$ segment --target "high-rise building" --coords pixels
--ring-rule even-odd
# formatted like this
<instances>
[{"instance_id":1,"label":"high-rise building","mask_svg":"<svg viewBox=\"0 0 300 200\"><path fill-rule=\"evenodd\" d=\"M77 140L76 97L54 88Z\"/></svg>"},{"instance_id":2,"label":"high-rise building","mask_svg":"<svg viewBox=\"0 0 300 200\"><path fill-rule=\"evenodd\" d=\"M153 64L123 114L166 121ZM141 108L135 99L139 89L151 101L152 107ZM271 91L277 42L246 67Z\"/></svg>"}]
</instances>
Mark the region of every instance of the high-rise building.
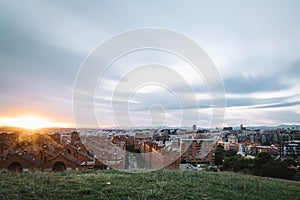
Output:
<instances>
[{"instance_id":1,"label":"high-rise building","mask_svg":"<svg viewBox=\"0 0 300 200\"><path fill-rule=\"evenodd\" d=\"M182 156L181 159L189 163L195 162L193 163L212 163L214 160L214 149L215 141L212 139L180 139L180 151Z\"/></svg>"},{"instance_id":2,"label":"high-rise building","mask_svg":"<svg viewBox=\"0 0 300 200\"><path fill-rule=\"evenodd\" d=\"M195 131L197 130L197 126L194 124L192 128L194 132Z\"/></svg>"}]
</instances>

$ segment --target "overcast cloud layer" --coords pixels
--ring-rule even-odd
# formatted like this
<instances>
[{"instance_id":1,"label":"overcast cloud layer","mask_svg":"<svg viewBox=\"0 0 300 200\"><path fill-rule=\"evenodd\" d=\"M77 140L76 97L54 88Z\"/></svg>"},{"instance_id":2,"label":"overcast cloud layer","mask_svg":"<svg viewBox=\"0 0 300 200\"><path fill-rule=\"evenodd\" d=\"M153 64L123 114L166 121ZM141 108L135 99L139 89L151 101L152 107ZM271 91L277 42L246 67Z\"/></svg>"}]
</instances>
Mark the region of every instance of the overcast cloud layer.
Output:
<instances>
[{"instance_id":1,"label":"overcast cloud layer","mask_svg":"<svg viewBox=\"0 0 300 200\"><path fill-rule=\"evenodd\" d=\"M0 62L1 66L0 89L0 117L11 117L20 115L20 112L49 116L51 120L73 123L72 102L73 84L81 64L91 51L101 43L118 33L142 27L158 27L177 31L191 38L204 48L215 64L224 82L227 101L225 125L260 125L299 124L300 118L300 22L299 1L197 1L71 1L10 1L0 1ZM181 109L187 109L194 117L194 112L198 112L200 119L189 118L186 127L195 124L206 127L210 119L211 109L209 93L201 77L197 77L189 65L177 57L164 52L144 51L125 56L114 63L105 75L96 92L96 113L101 126L114 126L110 101L114 88L125 73L137 66L156 63L170 67L182 75L191 86L198 99L199 108L181 107L173 96L163 89L155 86L142 88L132 98L130 104L131 114L137 125L149 125L163 113L167 118L164 125L176 126L179 121ZM175 81L172 89L178 93L185 93L184 87ZM153 111L149 117L149 109ZM156 121L156 126L161 122Z\"/></svg>"}]
</instances>

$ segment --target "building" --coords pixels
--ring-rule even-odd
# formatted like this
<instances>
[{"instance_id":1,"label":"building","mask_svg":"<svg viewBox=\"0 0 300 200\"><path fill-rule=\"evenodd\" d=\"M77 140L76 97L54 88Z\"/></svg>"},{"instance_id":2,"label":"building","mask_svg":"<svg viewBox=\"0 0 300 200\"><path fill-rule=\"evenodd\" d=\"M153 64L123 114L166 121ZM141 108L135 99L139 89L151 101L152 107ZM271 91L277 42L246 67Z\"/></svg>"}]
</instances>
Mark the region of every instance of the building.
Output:
<instances>
[{"instance_id":1,"label":"building","mask_svg":"<svg viewBox=\"0 0 300 200\"><path fill-rule=\"evenodd\" d=\"M197 126L194 124L192 127L193 132L194 131L197 131Z\"/></svg>"},{"instance_id":2,"label":"building","mask_svg":"<svg viewBox=\"0 0 300 200\"><path fill-rule=\"evenodd\" d=\"M9 133L1 132L0 135L0 160L4 160L8 157L7 156L11 154L13 150L13 147L16 146L19 139L19 134L17 133Z\"/></svg>"},{"instance_id":3,"label":"building","mask_svg":"<svg viewBox=\"0 0 300 200\"><path fill-rule=\"evenodd\" d=\"M164 145L162 141L142 141L141 146L141 151L143 160L145 164L145 167L149 169L160 169L162 168L175 169L179 168L180 160L180 152L172 151L172 149L167 149L165 143Z\"/></svg>"},{"instance_id":4,"label":"building","mask_svg":"<svg viewBox=\"0 0 300 200\"><path fill-rule=\"evenodd\" d=\"M69 169L81 169L90 167L87 164L95 160L83 145L77 132L73 132L68 134L70 138L67 143L58 143L62 141L58 134L51 135L47 134L40 134L24 135L22 138L17 134L0 133L1 157L0 168L18 171L26 171L34 169L50 171L53 170L55 171Z\"/></svg>"},{"instance_id":5,"label":"building","mask_svg":"<svg viewBox=\"0 0 300 200\"><path fill-rule=\"evenodd\" d=\"M206 139L203 138L199 139L180 139L180 144L181 160L185 162L192 163L213 163L214 161L214 149L215 143L214 139Z\"/></svg>"},{"instance_id":6,"label":"building","mask_svg":"<svg viewBox=\"0 0 300 200\"><path fill-rule=\"evenodd\" d=\"M273 145L269 146L262 146L258 145L260 146L256 146L256 154L263 153L261 152L266 152L274 156L277 156L278 154L278 148Z\"/></svg>"},{"instance_id":7,"label":"building","mask_svg":"<svg viewBox=\"0 0 300 200\"><path fill-rule=\"evenodd\" d=\"M280 157L285 158L293 158L295 159L300 157L300 140L291 140L293 141L286 142L280 145L279 148L279 153Z\"/></svg>"}]
</instances>

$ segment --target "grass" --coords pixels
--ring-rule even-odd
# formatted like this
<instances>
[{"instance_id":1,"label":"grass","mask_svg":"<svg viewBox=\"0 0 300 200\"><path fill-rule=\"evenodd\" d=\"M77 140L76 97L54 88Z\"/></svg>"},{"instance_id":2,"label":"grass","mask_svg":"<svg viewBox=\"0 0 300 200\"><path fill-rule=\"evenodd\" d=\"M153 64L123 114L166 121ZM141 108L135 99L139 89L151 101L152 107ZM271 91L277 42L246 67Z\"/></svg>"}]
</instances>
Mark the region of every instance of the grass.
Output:
<instances>
[{"instance_id":1,"label":"grass","mask_svg":"<svg viewBox=\"0 0 300 200\"><path fill-rule=\"evenodd\" d=\"M185 171L174 171L162 170L158 171L145 173L130 173L114 171L108 171L62 172L58 173L50 172L40 172L16 173L5 171L0 171L0 199L74 199L72 200L81 199L240 199L299 199L300 195L300 182L251 176L224 172L219 172L215 173L211 172Z\"/></svg>"}]
</instances>

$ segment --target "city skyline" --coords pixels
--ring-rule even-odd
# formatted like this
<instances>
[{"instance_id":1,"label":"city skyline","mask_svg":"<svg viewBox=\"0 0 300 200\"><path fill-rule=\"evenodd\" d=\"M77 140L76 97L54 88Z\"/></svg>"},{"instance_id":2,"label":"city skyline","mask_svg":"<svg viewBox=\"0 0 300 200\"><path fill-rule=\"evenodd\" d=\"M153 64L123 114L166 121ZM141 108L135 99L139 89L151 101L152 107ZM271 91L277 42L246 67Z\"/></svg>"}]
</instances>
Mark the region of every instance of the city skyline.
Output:
<instances>
[{"instance_id":1,"label":"city skyline","mask_svg":"<svg viewBox=\"0 0 300 200\"><path fill-rule=\"evenodd\" d=\"M90 8L90 3L74 2L72 7L60 1L43 2L35 1L23 2L5 1L1 4L0 21L1 28L0 45L1 74L0 87L0 125L8 125L25 118L25 124L33 120L41 125L74 126L72 101L75 81L82 63L95 48L110 38L122 32L145 27L154 27L176 31L192 39L203 48L214 63L224 83L226 102L226 109L224 126L233 126L241 124L248 126L262 125L299 124L300 120L300 43L299 39L300 31L298 24L300 17L298 1L257 1L241 2L237 1L221 2L217 1L205 2L190 1L186 3L165 1L158 3L136 1L130 4L123 2L93 2L94 6ZM165 126L176 126L180 120L179 112L183 110L199 113L200 119L186 118L187 123L181 125L190 127L194 124L201 127L208 127L211 114L209 92L203 78L195 74L190 65L180 58L165 52L145 50L126 55L113 63L95 92L95 104L95 111L100 127L115 127L110 100L115 87L125 73L138 66L154 63L170 67L183 77L192 88L199 104L198 108L182 108L171 94L157 85L152 85L139 88L132 98L130 111L138 126L146 126L162 114L166 116ZM175 80L172 85L177 93L185 94L184 88ZM154 113L149 113L154 107ZM29 121L27 116L32 116Z\"/></svg>"}]
</instances>

